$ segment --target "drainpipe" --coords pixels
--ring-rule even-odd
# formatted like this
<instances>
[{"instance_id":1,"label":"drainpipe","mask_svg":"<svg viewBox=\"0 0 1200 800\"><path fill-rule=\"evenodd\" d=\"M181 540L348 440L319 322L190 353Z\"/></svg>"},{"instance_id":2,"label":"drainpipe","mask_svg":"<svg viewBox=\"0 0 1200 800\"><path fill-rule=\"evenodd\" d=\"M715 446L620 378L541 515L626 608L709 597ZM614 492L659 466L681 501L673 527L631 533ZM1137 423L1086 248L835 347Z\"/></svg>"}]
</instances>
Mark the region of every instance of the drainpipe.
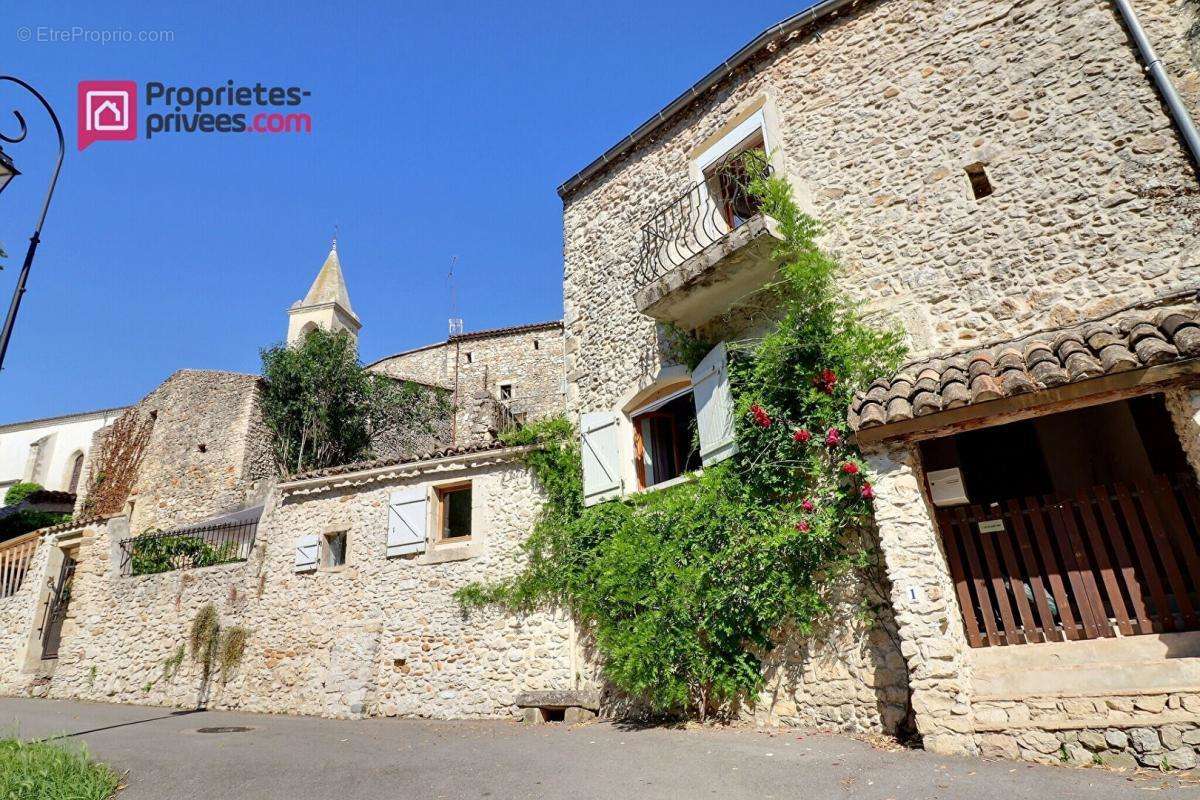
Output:
<instances>
[{"instance_id":1,"label":"drainpipe","mask_svg":"<svg viewBox=\"0 0 1200 800\"><path fill-rule=\"evenodd\" d=\"M1177 129L1190 155L1194 168L1200 169L1200 133L1183 103L1161 61L1155 52L1128 0L1113 0L1131 37L1134 41L1145 65L1145 70L1149 73L1162 100L1167 106Z\"/></svg>"}]
</instances>

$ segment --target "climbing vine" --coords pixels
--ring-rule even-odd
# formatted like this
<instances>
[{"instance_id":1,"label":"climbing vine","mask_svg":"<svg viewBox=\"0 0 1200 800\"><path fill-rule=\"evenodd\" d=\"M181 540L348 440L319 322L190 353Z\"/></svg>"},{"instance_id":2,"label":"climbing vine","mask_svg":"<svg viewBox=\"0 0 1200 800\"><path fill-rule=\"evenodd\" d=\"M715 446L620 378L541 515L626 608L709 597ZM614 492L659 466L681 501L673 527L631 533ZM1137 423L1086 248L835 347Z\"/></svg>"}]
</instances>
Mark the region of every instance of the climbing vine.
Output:
<instances>
[{"instance_id":1,"label":"climbing vine","mask_svg":"<svg viewBox=\"0 0 1200 800\"><path fill-rule=\"evenodd\" d=\"M853 392L899 364L904 352L897 331L876 331L862 323L835 283L837 262L818 248L819 223L797 209L786 181L764 177L751 185L765 212L778 221L780 280L768 288L778 302L779 321L762 339L728 342L738 453L682 485L583 508L580 454L572 427L563 419L540 422L505 435L509 444L537 445L526 458L546 494L546 503L527 543L525 570L509 581L465 586L456 596L466 609L494 603L517 611L557 606L570 610L596 648L605 677L617 688L659 711L730 714L762 687L762 659L787 625L806 633L833 610L833 589L852 571L868 568L872 560L868 537L874 489L859 454L843 425ZM676 330L671 335L692 363L702 354L696 343Z\"/></svg>"}]
</instances>

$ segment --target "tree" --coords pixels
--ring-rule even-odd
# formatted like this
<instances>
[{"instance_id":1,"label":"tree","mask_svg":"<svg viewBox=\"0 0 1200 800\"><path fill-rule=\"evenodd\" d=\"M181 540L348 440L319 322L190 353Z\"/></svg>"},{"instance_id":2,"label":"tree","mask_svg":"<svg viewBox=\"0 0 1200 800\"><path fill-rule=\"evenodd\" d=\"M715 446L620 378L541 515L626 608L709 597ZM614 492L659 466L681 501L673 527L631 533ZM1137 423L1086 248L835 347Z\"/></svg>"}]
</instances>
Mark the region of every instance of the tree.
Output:
<instances>
[{"instance_id":1,"label":"tree","mask_svg":"<svg viewBox=\"0 0 1200 800\"><path fill-rule=\"evenodd\" d=\"M262 350L263 378L262 408L266 424L271 431L274 459L281 474L291 474L348 463L370 457L373 443L384 432L397 428L431 431L434 418L448 413L449 406L442 394L409 381L401 381L367 371L359 362L353 339L344 331L332 333L318 327L291 346L278 345Z\"/></svg>"}]
</instances>

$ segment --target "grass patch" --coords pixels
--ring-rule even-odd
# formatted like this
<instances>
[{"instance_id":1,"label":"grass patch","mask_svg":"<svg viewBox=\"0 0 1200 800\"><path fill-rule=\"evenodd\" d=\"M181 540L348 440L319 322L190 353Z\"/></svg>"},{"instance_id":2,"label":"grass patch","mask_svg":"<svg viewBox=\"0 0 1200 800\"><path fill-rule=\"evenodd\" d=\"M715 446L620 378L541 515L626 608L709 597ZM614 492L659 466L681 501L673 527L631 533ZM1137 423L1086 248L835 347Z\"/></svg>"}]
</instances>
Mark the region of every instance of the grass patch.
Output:
<instances>
[{"instance_id":1,"label":"grass patch","mask_svg":"<svg viewBox=\"0 0 1200 800\"><path fill-rule=\"evenodd\" d=\"M68 748L40 742L23 742L15 738L2 738L0 742L0 800L107 800L113 796L119 784L119 776L109 767L91 759L83 747Z\"/></svg>"}]
</instances>

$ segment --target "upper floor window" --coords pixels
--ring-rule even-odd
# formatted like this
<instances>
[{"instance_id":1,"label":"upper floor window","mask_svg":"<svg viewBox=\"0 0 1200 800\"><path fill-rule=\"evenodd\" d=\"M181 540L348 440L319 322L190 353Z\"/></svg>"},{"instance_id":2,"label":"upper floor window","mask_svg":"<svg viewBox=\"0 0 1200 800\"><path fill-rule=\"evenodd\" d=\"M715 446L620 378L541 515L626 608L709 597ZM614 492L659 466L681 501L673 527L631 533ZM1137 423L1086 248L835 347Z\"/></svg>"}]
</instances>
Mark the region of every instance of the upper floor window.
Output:
<instances>
[{"instance_id":1,"label":"upper floor window","mask_svg":"<svg viewBox=\"0 0 1200 800\"><path fill-rule=\"evenodd\" d=\"M763 111L759 109L695 158L695 163L703 181L703 188L716 208L721 218L731 229L739 226L757 213L760 205L758 199L750 194L749 185L756 175L752 174L743 157L749 151L758 150L766 153L770 150L765 127Z\"/></svg>"},{"instance_id":2,"label":"upper floor window","mask_svg":"<svg viewBox=\"0 0 1200 800\"><path fill-rule=\"evenodd\" d=\"M81 452L76 452L72 457L69 463L69 475L67 491L71 493L77 493L79 486L84 459L84 454Z\"/></svg>"},{"instance_id":3,"label":"upper floor window","mask_svg":"<svg viewBox=\"0 0 1200 800\"><path fill-rule=\"evenodd\" d=\"M499 386L499 391L500 399L505 401L513 399L514 395L514 385L511 383L501 383Z\"/></svg>"},{"instance_id":4,"label":"upper floor window","mask_svg":"<svg viewBox=\"0 0 1200 800\"><path fill-rule=\"evenodd\" d=\"M633 425L638 477L641 488L658 485L701 467L696 412L691 384L629 414Z\"/></svg>"}]
</instances>

